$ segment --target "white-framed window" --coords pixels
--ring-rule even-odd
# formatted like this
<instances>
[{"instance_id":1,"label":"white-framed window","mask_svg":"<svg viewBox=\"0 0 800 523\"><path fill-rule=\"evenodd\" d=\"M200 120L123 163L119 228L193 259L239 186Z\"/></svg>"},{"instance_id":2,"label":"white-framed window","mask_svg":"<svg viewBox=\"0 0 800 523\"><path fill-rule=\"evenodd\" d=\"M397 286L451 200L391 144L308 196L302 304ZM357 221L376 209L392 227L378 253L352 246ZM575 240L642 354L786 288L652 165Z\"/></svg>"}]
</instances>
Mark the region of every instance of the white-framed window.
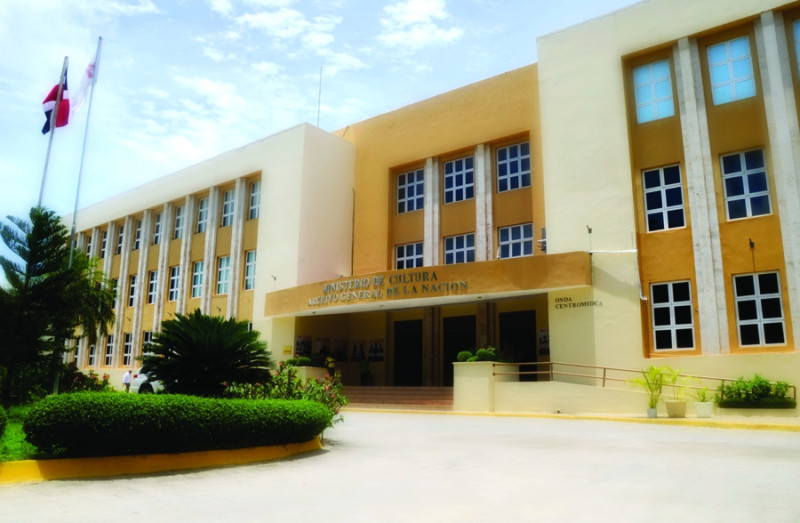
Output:
<instances>
[{"instance_id":1,"label":"white-framed window","mask_svg":"<svg viewBox=\"0 0 800 523\"><path fill-rule=\"evenodd\" d=\"M244 290L252 290L255 286L256 264L256 256L257 252L254 250L245 252L245 260L244 283Z\"/></svg>"},{"instance_id":2,"label":"white-framed window","mask_svg":"<svg viewBox=\"0 0 800 523\"><path fill-rule=\"evenodd\" d=\"M92 236L91 232L86 235L86 249L85 251L87 255L91 255L92 247Z\"/></svg>"},{"instance_id":3,"label":"white-framed window","mask_svg":"<svg viewBox=\"0 0 800 523\"><path fill-rule=\"evenodd\" d=\"M157 213L155 214L153 230L152 244L156 245L160 244L161 238L161 229L162 213Z\"/></svg>"},{"instance_id":4,"label":"white-framed window","mask_svg":"<svg viewBox=\"0 0 800 523\"><path fill-rule=\"evenodd\" d=\"M123 366L130 366L132 361L133 352L132 333L124 333L123 356L123 360L122 362Z\"/></svg>"},{"instance_id":5,"label":"white-framed window","mask_svg":"<svg viewBox=\"0 0 800 523\"><path fill-rule=\"evenodd\" d=\"M144 352L146 352L144 350L147 344L152 342L153 340L153 331L143 331L142 340L143 353Z\"/></svg>"},{"instance_id":6,"label":"white-framed window","mask_svg":"<svg viewBox=\"0 0 800 523\"><path fill-rule=\"evenodd\" d=\"M234 212L234 190L229 190L223 192L223 198L221 216L221 227L231 226L233 222Z\"/></svg>"},{"instance_id":7,"label":"white-framed window","mask_svg":"<svg viewBox=\"0 0 800 523\"><path fill-rule=\"evenodd\" d=\"M397 175L397 212L398 214L420 210L424 207L424 170L422 169L415 170Z\"/></svg>"},{"instance_id":8,"label":"white-framed window","mask_svg":"<svg viewBox=\"0 0 800 523\"><path fill-rule=\"evenodd\" d=\"M184 206L177 206L175 209L175 215L173 231L173 239L178 239L182 238L183 233L184 215Z\"/></svg>"},{"instance_id":9,"label":"white-framed window","mask_svg":"<svg viewBox=\"0 0 800 523\"><path fill-rule=\"evenodd\" d=\"M396 246L396 260L395 269L406 269L419 267L423 266L423 242L417 242L415 243L406 244Z\"/></svg>"},{"instance_id":10,"label":"white-framed window","mask_svg":"<svg viewBox=\"0 0 800 523\"><path fill-rule=\"evenodd\" d=\"M170 278L169 276L168 301L177 301L178 297L180 282L180 266L172 266L169 269Z\"/></svg>"},{"instance_id":11,"label":"white-framed window","mask_svg":"<svg viewBox=\"0 0 800 523\"><path fill-rule=\"evenodd\" d=\"M444 162L444 200L446 204L470 199L474 197L474 160L472 156Z\"/></svg>"},{"instance_id":12,"label":"white-framed window","mask_svg":"<svg viewBox=\"0 0 800 523\"><path fill-rule=\"evenodd\" d=\"M771 210L768 181L763 150L757 149L754 150L725 155L721 157L721 166L728 219L730 220L770 214Z\"/></svg>"},{"instance_id":13,"label":"white-framed window","mask_svg":"<svg viewBox=\"0 0 800 523\"><path fill-rule=\"evenodd\" d=\"M748 36L742 36L728 41L709 46L707 50L710 80L713 104L719 105L755 96L756 92L755 78Z\"/></svg>"},{"instance_id":14,"label":"white-framed window","mask_svg":"<svg viewBox=\"0 0 800 523\"><path fill-rule=\"evenodd\" d=\"M148 286L147 303L152 304L156 302L157 296L157 286L158 272L154 270L155 271L149 271L148 278Z\"/></svg>"},{"instance_id":15,"label":"white-framed window","mask_svg":"<svg viewBox=\"0 0 800 523\"><path fill-rule=\"evenodd\" d=\"M757 346L778 345L786 343L780 276L778 272L764 272L760 273L737 275L733 277L737 324L739 342L741 346Z\"/></svg>"},{"instance_id":16,"label":"white-framed window","mask_svg":"<svg viewBox=\"0 0 800 523\"><path fill-rule=\"evenodd\" d=\"M656 351L688 349L694 348L693 311L691 284L688 280L651 284L650 292L654 345Z\"/></svg>"},{"instance_id":17,"label":"white-framed window","mask_svg":"<svg viewBox=\"0 0 800 523\"><path fill-rule=\"evenodd\" d=\"M681 228L685 226L685 217L680 168L679 164L663 167L643 170L642 177L645 210L648 233L667 229Z\"/></svg>"},{"instance_id":18,"label":"white-framed window","mask_svg":"<svg viewBox=\"0 0 800 523\"><path fill-rule=\"evenodd\" d=\"M113 308L116 309L118 301L119 293L118 278L117 280L116 278L111 280L111 286L113 293Z\"/></svg>"},{"instance_id":19,"label":"white-framed window","mask_svg":"<svg viewBox=\"0 0 800 523\"><path fill-rule=\"evenodd\" d=\"M217 273L216 294L228 294L230 287L230 256L223 256L218 258Z\"/></svg>"},{"instance_id":20,"label":"white-framed window","mask_svg":"<svg viewBox=\"0 0 800 523\"><path fill-rule=\"evenodd\" d=\"M129 291L128 306L133 307L135 303L136 283L137 275L130 275L129 280Z\"/></svg>"},{"instance_id":21,"label":"white-framed window","mask_svg":"<svg viewBox=\"0 0 800 523\"><path fill-rule=\"evenodd\" d=\"M196 233L202 233L206 232L208 219L208 205L209 203L208 198L203 198L198 201L197 215L196 228Z\"/></svg>"},{"instance_id":22,"label":"white-framed window","mask_svg":"<svg viewBox=\"0 0 800 523\"><path fill-rule=\"evenodd\" d=\"M527 223L498 228L498 258L511 258L529 256L533 255L533 232L532 223Z\"/></svg>"},{"instance_id":23,"label":"white-framed window","mask_svg":"<svg viewBox=\"0 0 800 523\"><path fill-rule=\"evenodd\" d=\"M90 344L88 348L87 361L87 366L92 367L95 365L96 353L96 347L94 344Z\"/></svg>"},{"instance_id":24,"label":"white-framed window","mask_svg":"<svg viewBox=\"0 0 800 523\"><path fill-rule=\"evenodd\" d=\"M260 211L261 189L261 180L252 182L250 185L249 198L249 204L248 219L255 219L259 217Z\"/></svg>"},{"instance_id":25,"label":"white-framed window","mask_svg":"<svg viewBox=\"0 0 800 523\"><path fill-rule=\"evenodd\" d=\"M121 254L124 242L124 226L120 224L118 231L118 239L117 244L115 250L115 254Z\"/></svg>"},{"instance_id":26,"label":"white-framed window","mask_svg":"<svg viewBox=\"0 0 800 523\"><path fill-rule=\"evenodd\" d=\"M101 247L99 255L99 258L104 258L106 254L107 242L108 232L109 231L106 230L102 231L101 240Z\"/></svg>"},{"instance_id":27,"label":"white-framed window","mask_svg":"<svg viewBox=\"0 0 800 523\"><path fill-rule=\"evenodd\" d=\"M517 144L498 148L496 152L497 164L497 192L503 192L531 186L531 180L530 145L528 141Z\"/></svg>"},{"instance_id":28,"label":"white-framed window","mask_svg":"<svg viewBox=\"0 0 800 523\"><path fill-rule=\"evenodd\" d=\"M674 106L670 66L668 58L633 68L634 97L636 106L637 123L643 123L669 117L674 116Z\"/></svg>"},{"instance_id":29,"label":"white-framed window","mask_svg":"<svg viewBox=\"0 0 800 523\"><path fill-rule=\"evenodd\" d=\"M204 271L204 261L194 261L192 269L192 279L191 298L198 298L202 296L202 291Z\"/></svg>"},{"instance_id":30,"label":"white-framed window","mask_svg":"<svg viewBox=\"0 0 800 523\"><path fill-rule=\"evenodd\" d=\"M137 220L135 229L133 245L131 250L139 250L141 241L142 220Z\"/></svg>"},{"instance_id":31,"label":"white-framed window","mask_svg":"<svg viewBox=\"0 0 800 523\"><path fill-rule=\"evenodd\" d=\"M106 338L105 352L104 357L104 366L111 366L113 361L114 341L114 336L110 334Z\"/></svg>"},{"instance_id":32,"label":"white-framed window","mask_svg":"<svg viewBox=\"0 0 800 523\"><path fill-rule=\"evenodd\" d=\"M444 240L444 256L445 264L451 264L475 262L475 241L474 232L469 234L447 237Z\"/></svg>"}]
</instances>

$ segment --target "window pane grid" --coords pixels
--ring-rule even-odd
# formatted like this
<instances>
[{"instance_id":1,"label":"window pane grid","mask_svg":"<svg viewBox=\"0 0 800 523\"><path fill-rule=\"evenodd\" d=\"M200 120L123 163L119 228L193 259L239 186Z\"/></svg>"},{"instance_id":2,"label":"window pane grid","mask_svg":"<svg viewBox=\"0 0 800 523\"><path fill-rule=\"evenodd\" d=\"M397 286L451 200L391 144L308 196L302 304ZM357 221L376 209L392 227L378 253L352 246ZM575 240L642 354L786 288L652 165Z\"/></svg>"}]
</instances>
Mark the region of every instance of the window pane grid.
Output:
<instances>
[{"instance_id":1,"label":"window pane grid","mask_svg":"<svg viewBox=\"0 0 800 523\"><path fill-rule=\"evenodd\" d=\"M445 238L445 245L444 250L445 260L445 264L467 263L475 261L475 248L474 233L450 237Z\"/></svg>"},{"instance_id":2,"label":"window pane grid","mask_svg":"<svg viewBox=\"0 0 800 523\"><path fill-rule=\"evenodd\" d=\"M208 198L204 198L199 200L198 205L197 218L196 233L202 233L206 232L208 216Z\"/></svg>"},{"instance_id":3,"label":"window pane grid","mask_svg":"<svg viewBox=\"0 0 800 523\"><path fill-rule=\"evenodd\" d=\"M204 267L204 261L197 261L193 263L192 286L191 294L192 298L198 298L202 296L203 275Z\"/></svg>"},{"instance_id":4,"label":"window pane grid","mask_svg":"<svg viewBox=\"0 0 800 523\"><path fill-rule=\"evenodd\" d=\"M151 304L155 303L156 299L157 289L157 271L150 271L148 281L148 290L147 303Z\"/></svg>"},{"instance_id":5,"label":"window pane grid","mask_svg":"<svg viewBox=\"0 0 800 523\"><path fill-rule=\"evenodd\" d=\"M182 238L183 228L183 220L184 222L183 213L184 209L183 206L176 207L173 234L173 239L178 239Z\"/></svg>"},{"instance_id":6,"label":"window pane grid","mask_svg":"<svg viewBox=\"0 0 800 523\"><path fill-rule=\"evenodd\" d=\"M399 245L396 248L396 269L403 269L414 268L423 266L423 246L422 242Z\"/></svg>"},{"instance_id":7,"label":"window pane grid","mask_svg":"<svg viewBox=\"0 0 800 523\"><path fill-rule=\"evenodd\" d=\"M693 308L691 293L691 285L689 281L681 281L655 284L651 284L651 302L654 343L655 351L694 349Z\"/></svg>"},{"instance_id":8,"label":"window pane grid","mask_svg":"<svg viewBox=\"0 0 800 523\"><path fill-rule=\"evenodd\" d=\"M115 254L121 254L123 246L124 240L124 226L120 225L119 228L117 246L116 244Z\"/></svg>"},{"instance_id":9,"label":"window pane grid","mask_svg":"<svg viewBox=\"0 0 800 523\"><path fill-rule=\"evenodd\" d=\"M530 149L529 142L522 143L500 148L497 151L497 187L498 193L530 186L531 182L530 161Z\"/></svg>"},{"instance_id":10,"label":"window pane grid","mask_svg":"<svg viewBox=\"0 0 800 523\"><path fill-rule=\"evenodd\" d=\"M230 256L224 256L219 258L218 263L217 277L216 294L226 294L229 292L230 280Z\"/></svg>"},{"instance_id":11,"label":"window pane grid","mask_svg":"<svg viewBox=\"0 0 800 523\"><path fill-rule=\"evenodd\" d=\"M140 248L141 240L142 220L136 220L136 228L134 237L134 241L133 245L132 250L137 250Z\"/></svg>"},{"instance_id":12,"label":"window pane grid","mask_svg":"<svg viewBox=\"0 0 800 523\"><path fill-rule=\"evenodd\" d=\"M669 61L665 59L649 64L634 68L633 72L634 82L634 95L636 106L637 122L642 123L673 116L674 108Z\"/></svg>"},{"instance_id":13,"label":"window pane grid","mask_svg":"<svg viewBox=\"0 0 800 523\"><path fill-rule=\"evenodd\" d=\"M415 211L423 208L424 198L424 172L422 168L417 170L401 174L397 176L397 214Z\"/></svg>"},{"instance_id":14,"label":"window pane grid","mask_svg":"<svg viewBox=\"0 0 800 523\"><path fill-rule=\"evenodd\" d=\"M113 335L108 335L106 338L106 343L104 359L104 366L110 366L113 360L114 340Z\"/></svg>"},{"instance_id":15,"label":"window pane grid","mask_svg":"<svg viewBox=\"0 0 800 523\"><path fill-rule=\"evenodd\" d=\"M245 257L245 265L244 290L250 290L254 289L255 285L256 259L256 251L247 251Z\"/></svg>"},{"instance_id":16,"label":"window pane grid","mask_svg":"<svg viewBox=\"0 0 800 523\"><path fill-rule=\"evenodd\" d=\"M666 229L681 228L685 226L684 207L679 165L665 167L643 171L643 181L644 201L648 233Z\"/></svg>"},{"instance_id":17,"label":"window pane grid","mask_svg":"<svg viewBox=\"0 0 800 523\"><path fill-rule=\"evenodd\" d=\"M231 226L233 222L234 210L234 195L233 190L229 190L224 192L223 197L222 211L221 222L221 227Z\"/></svg>"},{"instance_id":18,"label":"window pane grid","mask_svg":"<svg viewBox=\"0 0 800 523\"><path fill-rule=\"evenodd\" d=\"M755 96L756 92L753 68L749 46L749 40L746 35L732 40L713 45L708 47L708 62L713 104L719 105Z\"/></svg>"},{"instance_id":19,"label":"window pane grid","mask_svg":"<svg viewBox=\"0 0 800 523\"><path fill-rule=\"evenodd\" d=\"M135 303L136 283L137 279L137 275L131 275L129 281L129 293L128 306L133 307Z\"/></svg>"},{"instance_id":20,"label":"window pane grid","mask_svg":"<svg viewBox=\"0 0 800 523\"><path fill-rule=\"evenodd\" d=\"M124 333L123 358L123 366L130 366L132 361L133 346L131 333Z\"/></svg>"},{"instance_id":21,"label":"window pane grid","mask_svg":"<svg viewBox=\"0 0 800 523\"><path fill-rule=\"evenodd\" d=\"M162 216L160 212L155 215L155 220L154 222L152 244L155 245L160 244L161 236L161 222Z\"/></svg>"},{"instance_id":22,"label":"window pane grid","mask_svg":"<svg viewBox=\"0 0 800 523\"><path fill-rule=\"evenodd\" d=\"M510 258L528 256L533 255L533 230L531 223L498 228L498 258Z\"/></svg>"},{"instance_id":23,"label":"window pane grid","mask_svg":"<svg viewBox=\"0 0 800 523\"><path fill-rule=\"evenodd\" d=\"M260 208L261 180L253 182L250 186L249 203L249 208L248 219L255 219L259 217Z\"/></svg>"},{"instance_id":24,"label":"window pane grid","mask_svg":"<svg viewBox=\"0 0 800 523\"><path fill-rule=\"evenodd\" d=\"M467 157L447 162L444 165L444 189L445 203L451 203L470 199L474 197L474 162L473 157Z\"/></svg>"},{"instance_id":25,"label":"window pane grid","mask_svg":"<svg viewBox=\"0 0 800 523\"><path fill-rule=\"evenodd\" d=\"M721 159L721 164L728 219L736 219L770 214L771 210L769 195L768 179L762 149L725 155Z\"/></svg>"},{"instance_id":26,"label":"window pane grid","mask_svg":"<svg viewBox=\"0 0 800 523\"><path fill-rule=\"evenodd\" d=\"M740 346L763 346L781 344L785 344L785 333L779 273L775 272L734 276L734 289L739 340Z\"/></svg>"},{"instance_id":27,"label":"window pane grid","mask_svg":"<svg viewBox=\"0 0 800 523\"><path fill-rule=\"evenodd\" d=\"M170 277L168 293L168 301L177 301L178 297L179 288L180 282L180 266L174 266L170 268Z\"/></svg>"}]
</instances>

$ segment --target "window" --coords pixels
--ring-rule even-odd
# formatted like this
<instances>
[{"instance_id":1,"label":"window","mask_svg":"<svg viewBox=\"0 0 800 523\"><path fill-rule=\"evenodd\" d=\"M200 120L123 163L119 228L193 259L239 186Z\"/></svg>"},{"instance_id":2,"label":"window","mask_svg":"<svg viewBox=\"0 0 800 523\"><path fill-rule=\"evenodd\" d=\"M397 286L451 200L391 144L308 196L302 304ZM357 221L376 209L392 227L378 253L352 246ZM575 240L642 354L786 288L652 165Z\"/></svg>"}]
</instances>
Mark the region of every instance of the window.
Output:
<instances>
[{"instance_id":1,"label":"window","mask_svg":"<svg viewBox=\"0 0 800 523\"><path fill-rule=\"evenodd\" d=\"M218 259L216 294L226 294L229 292L230 282L230 256L223 256Z\"/></svg>"},{"instance_id":2,"label":"window","mask_svg":"<svg viewBox=\"0 0 800 523\"><path fill-rule=\"evenodd\" d=\"M644 201L648 232L652 232L667 229L680 228L685 226L684 210L680 170L678 165L647 170L642 173L643 181Z\"/></svg>"},{"instance_id":3,"label":"window","mask_svg":"<svg viewBox=\"0 0 800 523\"><path fill-rule=\"evenodd\" d=\"M533 251L533 231L531 223L498 228L498 234L498 258L510 258L527 256L531 256Z\"/></svg>"},{"instance_id":4,"label":"window","mask_svg":"<svg viewBox=\"0 0 800 523\"><path fill-rule=\"evenodd\" d=\"M708 56L710 81L711 85L713 104L719 105L755 96L756 92L754 73L749 46L749 40L746 35L732 40L709 46L707 50Z\"/></svg>"},{"instance_id":5,"label":"window","mask_svg":"<svg viewBox=\"0 0 800 523\"><path fill-rule=\"evenodd\" d=\"M741 346L759 346L779 344L785 343L785 336L782 301L779 274L775 272L762 273L734 276L734 289L739 340Z\"/></svg>"},{"instance_id":6,"label":"window","mask_svg":"<svg viewBox=\"0 0 800 523\"><path fill-rule=\"evenodd\" d=\"M497 187L498 193L530 186L531 182L530 159L530 147L529 142L522 143L500 148L497 149Z\"/></svg>"},{"instance_id":7,"label":"window","mask_svg":"<svg viewBox=\"0 0 800 523\"><path fill-rule=\"evenodd\" d=\"M117 306L118 294L119 294L118 289L118 279L112 279L111 282L111 286L113 293L113 307L115 310Z\"/></svg>"},{"instance_id":8,"label":"window","mask_svg":"<svg viewBox=\"0 0 800 523\"><path fill-rule=\"evenodd\" d=\"M728 219L736 219L769 214L771 210L769 196L768 182L764 159L763 151L759 149L750 151L722 156L721 160L724 189Z\"/></svg>"},{"instance_id":9,"label":"window","mask_svg":"<svg viewBox=\"0 0 800 523\"><path fill-rule=\"evenodd\" d=\"M233 222L234 212L234 194L233 190L223 192L223 198L221 218L221 227L231 226Z\"/></svg>"},{"instance_id":10,"label":"window","mask_svg":"<svg viewBox=\"0 0 800 523\"><path fill-rule=\"evenodd\" d=\"M113 335L108 335L106 338L106 342L104 360L104 365L109 366L113 363L113 356L114 342Z\"/></svg>"},{"instance_id":11,"label":"window","mask_svg":"<svg viewBox=\"0 0 800 523\"><path fill-rule=\"evenodd\" d=\"M471 262L475 261L475 248L474 233L444 238L444 252L445 264L451 264Z\"/></svg>"},{"instance_id":12,"label":"window","mask_svg":"<svg viewBox=\"0 0 800 523\"><path fill-rule=\"evenodd\" d=\"M154 221L153 233L152 244L156 245L160 244L161 236L161 221L162 217L161 213L156 213Z\"/></svg>"},{"instance_id":13,"label":"window","mask_svg":"<svg viewBox=\"0 0 800 523\"><path fill-rule=\"evenodd\" d=\"M169 268L170 277L169 281L168 298L169 301L177 301L178 297L179 288L180 280L180 266L173 266Z\"/></svg>"},{"instance_id":14,"label":"window","mask_svg":"<svg viewBox=\"0 0 800 523\"><path fill-rule=\"evenodd\" d=\"M474 194L474 176L473 157L467 157L455 160L444 163L444 193L445 203L449 203L456 202L473 198Z\"/></svg>"},{"instance_id":15,"label":"window","mask_svg":"<svg viewBox=\"0 0 800 523\"><path fill-rule=\"evenodd\" d=\"M665 59L641 66L633 69L634 95L636 107L637 123L642 123L673 116L674 112L673 96L669 61Z\"/></svg>"},{"instance_id":16,"label":"window","mask_svg":"<svg viewBox=\"0 0 800 523\"><path fill-rule=\"evenodd\" d=\"M406 269L424 266L423 265L423 243L421 242L402 245L398 245L396 248L396 269Z\"/></svg>"},{"instance_id":17,"label":"window","mask_svg":"<svg viewBox=\"0 0 800 523\"><path fill-rule=\"evenodd\" d=\"M119 228L118 235L118 239L115 251L115 254L121 254L123 245L124 243L124 226L120 225Z\"/></svg>"},{"instance_id":18,"label":"window","mask_svg":"<svg viewBox=\"0 0 800 523\"><path fill-rule=\"evenodd\" d=\"M158 275L157 271L149 271L148 284L148 288L147 303L152 304L156 302L157 294L157 277Z\"/></svg>"},{"instance_id":19,"label":"window","mask_svg":"<svg viewBox=\"0 0 800 523\"><path fill-rule=\"evenodd\" d=\"M177 206L175 210L175 215L173 233L173 239L178 239L182 238L184 220L183 216L184 206Z\"/></svg>"},{"instance_id":20,"label":"window","mask_svg":"<svg viewBox=\"0 0 800 523\"><path fill-rule=\"evenodd\" d=\"M137 275L131 275L129 281L129 293L128 306L133 308L135 301L135 296Z\"/></svg>"},{"instance_id":21,"label":"window","mask_svg":"<svg viewBox=\"0 0 800 523\"><path fill-rule=\"evenodd\" d=\"M651 284L651 294L652 316L655 350L691 349L694 347L693 318L693 309L691 291L691 285L689 281L681 281L655 284Z\"/></svg>"},{"instance_id":22,"label":"window","mask_svg":"<svg viewBox=\"0 0 800 523\"><path fill-rule=\"evenodd\" d=\"M256 250L246 251L245 258L244 290L250 290L254 289L255 285L256 261Z\"/></svg>"},{"instance_id":23,"label":"window","mask_svg":"<svg viewBox=\"0 0 800 523\"><path fill-rule=\"evenodd\" d=\"M249 201L249 206L248 219L255 219L259 217L260 211L261 182L262 181L255 181L250 184Z\"/></svg>"},{"instance_id":24,"label":"window","mask_svg":"<svg viewBox=\"0 0 800 523\"><path fill-rule=\"evenodd\" d=\"M142 344L143 342L143 350L147 344L152 342L153 340L153 332L151 331L143 331Z\"/></svg>"},{"instance_id":25,"label":"window","mask_svg":"<svg viewBox=\"0 0 800 523\"><path fill-rule=\"evenodd\" d=\"M134 251L139 249L140 247L141 238L142 220L136 220L136 227L134 237L134 242L132 248Z\"/></svg>"},{"instance_id":26,"label":"window","mask_svg":"<svg viewBox=\"0 0 800 523\"><path fill-rule=\"evenodd\" d=\"M101 247L99 255L101 259L105 257L106 252L107 240L108 232L109 231L105 230L102 232Z\"/></svg>"},{"instance_id":27,"label":"window","mask_svg":"<svg viewBox=\"0 0 800 523\"><path fill-rule=\"evenodd\" d=\"M96 345L93 344L89 345L88 350L87 364L90 368L91 367L95 365L96 349Z\"/></svg>"},{"instance_id":28,"label":"window","mask_svg":"<svg viewBox=\"0 0 800 523\"><path fill-rule=\"evenodd\" d=\"M131 333L124 333L123 358L123 366L130 366L132 361L133 346Z\"/></svg>"},{"instance_id":29,"label":"window","mask_svg":"<svg viewBox=\"0 0 800 523\"><path fill-rule=\"evenodd\" d=\"M206 232L208 217L208 198L204 198L199 200L197 214L196 233L202 233Z\"/></svg>"},{"instance_id":30,"label":"window","mask_svg":"<svg viewBox=\"0 0 800 523\"><path fill-rule=\"evenodd\" d=\"M86 237L86 249L85 251L87 255L91 255L92 247L92 235L90 232Z\"/></svg>"},{"instance_id":31,"label":"window","mask_svg":"<svg viewBox=\"0 0 800 523\"><path fill-rule=\"evenodd\" d=\"M415 211L423 208L424 200L424 169L416 170L401 174L397 176L397 214Z\"/></svg>"},{"instance_id":32,"label":"window","mask_svg":"<svg viewBox=\"0 0 800 523\"><path fill-rule=\"evenodd\" d=\"M202 296L203 277L204 269L204 261L197 261L193 263L192 283L191 296L193 298L198 298Z\"/></svg>"}]
</instances>

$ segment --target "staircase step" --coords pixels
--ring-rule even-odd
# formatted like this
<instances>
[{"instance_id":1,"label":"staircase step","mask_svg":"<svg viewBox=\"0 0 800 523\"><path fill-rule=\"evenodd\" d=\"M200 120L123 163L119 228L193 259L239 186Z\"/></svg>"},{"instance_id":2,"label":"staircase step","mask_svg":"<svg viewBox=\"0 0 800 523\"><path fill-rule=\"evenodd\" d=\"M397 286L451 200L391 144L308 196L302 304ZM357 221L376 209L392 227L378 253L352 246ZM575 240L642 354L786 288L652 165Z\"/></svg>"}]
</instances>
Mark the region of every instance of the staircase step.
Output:
<instances>
[{"instance_id":1,"label":"staircase step","mask_svg":"<svg viewBox=\"0 0 800 523\"><path fill-rule=\"evenodd\" d=\"M434 410L451 410L453 402L453 387L394 387L372 386L349 386L344 389L344 395L348 398L350 407L361 408L393 407L398 408Z\"/></svg>"}]
</instances>

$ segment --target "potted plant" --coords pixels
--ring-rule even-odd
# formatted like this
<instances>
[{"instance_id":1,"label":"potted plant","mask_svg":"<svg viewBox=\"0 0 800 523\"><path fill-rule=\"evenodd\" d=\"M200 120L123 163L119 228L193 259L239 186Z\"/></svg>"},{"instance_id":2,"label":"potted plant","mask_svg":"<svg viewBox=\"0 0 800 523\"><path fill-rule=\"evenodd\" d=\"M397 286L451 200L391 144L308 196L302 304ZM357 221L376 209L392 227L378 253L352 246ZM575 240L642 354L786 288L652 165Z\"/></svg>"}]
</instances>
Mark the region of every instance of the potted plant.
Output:
<instances>
[{"instance_id":1,"label":"potted plant","mask_svg":"<svg viewBox=\"0 0 800 523\"><path fill-rule=\"evenodd\" d=\"M651 366L641 371L643 377L630 379L630 383L634 386L644 389L648 396L648 403L647 414L648 418L657 418L657 405L662 393L664 381L665 373L662 367Z\"/></svg>"},{"instance_id":2,"label":"potted plant","mask_svg":"<svg viewBox=\"0 0 800 523\"><path fill-rule=\"evenodd\" d=\"M665 400L665 404L667 411L668 417L673 418L685 418L686 408L687 379L682 374L682 370L666 366L662 368L664 375L664 382L671 387L672 394L669 399Z\"/></svg>"},{"instance_id":3,"label":"potted plant","mask_svg":"<svg viewBox=\"0 0 800 523\"><path fill-rule=\"evenodd\" d=\"M712 415L714 403L707 387L703 387L695 391L695 397L694 406L698 418L710 418Z\"/></svg>"}]
</instances>

